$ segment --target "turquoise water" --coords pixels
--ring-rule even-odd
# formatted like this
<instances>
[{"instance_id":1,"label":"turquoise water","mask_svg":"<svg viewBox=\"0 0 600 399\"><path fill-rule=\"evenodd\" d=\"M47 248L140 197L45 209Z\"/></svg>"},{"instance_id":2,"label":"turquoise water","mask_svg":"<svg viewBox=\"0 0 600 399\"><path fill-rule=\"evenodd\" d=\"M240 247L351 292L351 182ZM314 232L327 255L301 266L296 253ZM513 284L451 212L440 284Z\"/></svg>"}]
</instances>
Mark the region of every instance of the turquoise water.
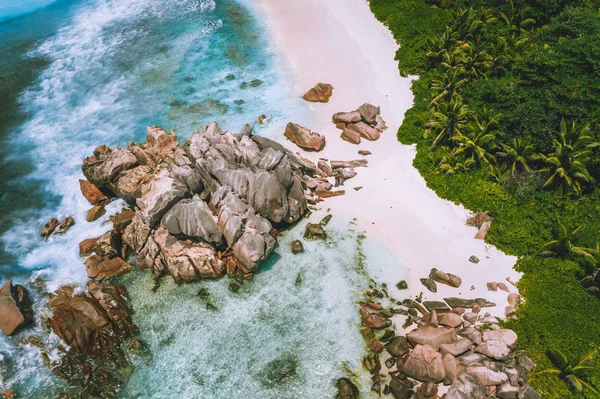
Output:
<instances>
[{"instance_id":1,"label":"turquoise water","mask_svg":"<svg viewBox=\"0 0 600 399\"><path fill-rule=\"evenodd\" d=\"M48 6L57 0L22 0L18 1L5 1L0 4L0 22L10 19L18 17L22 15L27 14Z\"/></svg>"},{"instance_id":2,"label":"turquoise water","mask_svg":"<svg viewBox=\"0 0 600 399\"><path fill-rule=\"evenodd\" d=\"M293 120L310 125L311 117L307 106L293 94L291 75L274 51L263 22L248 2L229 0L42 0L17 3L20 7L0 7L0 151L0 281L11 278L29 288L37 315L43 311L46 294L64 284L84 285L87 274L77 251L80 240L98 236L110 228L104 222L124 205L120 200L109 205L107 215L92 224L83 222L89 205L79 194L80 162L98 145L125 146L128 142L144 140L146 125L157 124L176 131L182 141L207 122L217 120L226 129L237 130L263 113L271 117L266 125L254 124L258 133L277 138L284 123ZM365 275L354 268L358 249L353 225L335 218L331 227L332 241L306 243L307 253L292 258L288 243L302 235L302 223L284 235L277 252L252 280L234 295L227 288L228 280L177 286L167 278L154 294L150 274L138 271L125 277L136 322L153 353L153 362L138 364L130 382L123 389L122 398L229 398L233 397L266 398L331 397L343 362L357 368L363 350L357 327L356 295L368 283ZM65 385L42 364L38 349L26 343L28 335L40 336L51 348L58 339L45 333L38 319L34 326L11 338L0 336L0 386L13 388L21 397L54 398ZM38 232L49 218L73 215L77 222L67 234L42 242ZM375 241L362 250L368 254L369 274L399 267ZM266 368L284 364L294 369L281 385L265 379ZM216 310L207 310L196 294L201 287L208 288L215 298ZM296 284L300 272L302 283Z\"/></svg>"}]
</instances>

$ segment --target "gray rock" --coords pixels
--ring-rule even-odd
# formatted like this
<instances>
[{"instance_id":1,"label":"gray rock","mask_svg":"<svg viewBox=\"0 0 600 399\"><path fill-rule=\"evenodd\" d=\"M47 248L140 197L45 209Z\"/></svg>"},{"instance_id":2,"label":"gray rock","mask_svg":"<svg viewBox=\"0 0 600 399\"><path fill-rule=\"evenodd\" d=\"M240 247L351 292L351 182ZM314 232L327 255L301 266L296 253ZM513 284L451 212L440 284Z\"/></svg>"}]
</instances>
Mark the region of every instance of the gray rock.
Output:
<instances>
[{"instance_id":1,"label":"gray rock","mask_svg":"<svg viewBox=\"0 0 600 399\"><path fill-rule=\"evenodd\" d=\"M471 350L473 346L473 342L466 338L464 338L450 344L444 344L440 345L440 350L442 354L449 354L455 357L462 355L466 353Z\"/></svg>"},{"instance_id":2,"label":"gray rock","mask_svg":"<svg viewBox=\"0 0 600 399\"><path fill-rule=\"evenodd\" d=\"M488 397L486 393L485 387L472 377L468 375L463 374L458 377L458 380L455 380L450 387L444 399L487 399Z\"/></svg>"},{"instance_id":3,"label":"gray rock","mask_svg":"<svg viewBox=\"0 0 600 399\"><path fill-rule=\"evenodd\" d=\"M430 291L434 293L438 292L437 291L437 286L435 282L432 279L428 278L423 278L419 280L421 281L421 283Z\"/></svg>"},{"instance_id":4,"label":"gray rock","mask_svg":"<svg viewBox=\"0 0 600 399\"><path fill-rule=\"evenodd\" d=\"M161 221L161 225L174 235L182 234L191 238L201 239L210 243L220 243L222 239L222 235L220 231L215 218L205 202L200 199L198 195L192 198L182 200L165 213Z\"/></svg>"},{"instance_id":5,"label":"gray rock","mask_svg":"<svg viewBox=\"0 0 600 399\"><path fill-rule=\"evenodd\" d=\"M151 227L155 227L169 209L183 198L188 192L187 187L181 182L173 178L167 170L163 170L152 176L151 180L143 184L141 188L141 196L136 201L140 211L140 215L144 222Z\"/></svg>"},{"instance_id":6,"label":"gray rock","mask_svg":"<svg viewBox=\"0 0 600 399\"><path fill-rule=\"evenodd\" d=\"M496 393L497 398L502 399L512 399L516 398L518 393L519 393L519 388L518 386L514 386L509 383L504 383L497 388Z\"/></svg>"},{"instance_id":7,"label":"gray rock","mask_svg":"<svg viewBox=\"0 0 600 399\"><path fill-rule=\"evenodd\" d=\"M363 103L358 109L358 111L361 115L363 121L368 124L371 125L375 124L376 122L377 115L379 114L377 107L373 105L368 103Z\"/></svg>"},{"instance_id":8,"label":"gray rock","mask_svg":"<svg viewBox=\"0 0 600 399\"><path fill-rule=\"evenodd\" d=\"M501 372L494 371L484 366L470 366L465 369L465 373L472 377L481 384L486 386L493 385L500 385L508 382L508 377L505 373Z\"/></svg>"}]
</instances>

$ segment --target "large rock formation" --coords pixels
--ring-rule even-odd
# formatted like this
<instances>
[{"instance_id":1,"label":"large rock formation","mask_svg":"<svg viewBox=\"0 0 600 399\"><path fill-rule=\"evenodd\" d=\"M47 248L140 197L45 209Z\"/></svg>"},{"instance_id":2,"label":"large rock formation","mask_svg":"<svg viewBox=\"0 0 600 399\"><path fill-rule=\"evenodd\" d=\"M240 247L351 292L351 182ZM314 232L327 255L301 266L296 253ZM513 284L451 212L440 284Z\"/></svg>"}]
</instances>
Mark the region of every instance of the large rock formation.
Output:
<instances>
[{"instance_id":1,"label":"large rock formation","mask_svg":"<svg viewBox=\"0 0 600 399\"><path fill-rule=\"evenodd\" d=\"M31 320L32 314L31 305L27 291L22 285L13 285L11 280L8 280L0 290L0 330L7 335L11 335L17 331L20 327L25 325Z\"/></svg>"},{"instance_id":2,"label":"large rock formation","mask_svg":"<svg viewBox=\"0 0 600 399\"><path fill-rule=\"evenodd\" d=\"M319 177L319 171L313 163L292 153L279 144L263 137L251 136L247 128L238 134L222 131L218 124L213 122L191 136L183 147L179 147L174 133L167 133L157 127L148 127L146 144L130 144L127 148L113 149L103 146L96 149L93 156L85 159L82 170L89 183L80 183L90 191L104 193L111 192L123 199L137 211L126 218L127 225L120 228L119 236L125 245L121 252L130 247L137 255L136 263L141 268L148 268L157 275L170 274L179 282L193 281L202 278L217 278L224 274L225 264L234 265L233 270L228 266L229 273L238 269L245 275L254 273L275 247L275 239L270 235L274 225L286 225L296 222L306 213L309 203L316 203L323 197L338 195L330 192L333 186L323 177ZM120 272L119 260L109 262L101 258L95 257L88 261L88 271L95 280L112 277L111 271ZM357 173L347 167L366 166L366 161L359 160L351 162L336 161L332 167L323 166L341 179L352 177ZM299 126L291 124L288 129L295 140L315 149L321 148L324 141L314 134L305 135ZM112 260L116 255L103 253L97 241L82 242L81 255L95 254Z\"/></svg>"}]
</instances>

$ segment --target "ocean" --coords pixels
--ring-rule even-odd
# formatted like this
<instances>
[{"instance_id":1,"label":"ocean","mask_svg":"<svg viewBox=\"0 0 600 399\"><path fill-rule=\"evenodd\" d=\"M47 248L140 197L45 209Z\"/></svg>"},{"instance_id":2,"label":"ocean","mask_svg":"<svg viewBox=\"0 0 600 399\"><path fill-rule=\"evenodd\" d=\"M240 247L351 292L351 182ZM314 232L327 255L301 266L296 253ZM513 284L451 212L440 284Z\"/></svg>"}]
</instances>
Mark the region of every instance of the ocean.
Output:
<instances>
[{"instance_id":1,"label":"ocean","mask_svg":"<svg viewBox=\"0 0 600 399\"><path fill-rule=\"evenodd\" d=\"M0 283L10 278L29 289L37 319L33 326L12 337L0 336L0 387L13 389L21 398L56 398L66 387L41 361L39 349L26 341L33 335L52 345L58 337L47 334L40 320L48 293L68 283L82 288L88 278L77 248L80 241L108 231L107 217L125 206L120 200L109 204L107 214L92 224L84 221L89 205L79 191L81 161L99 145L120 146L144 140L147 125L157 125L176 131L181 142L213 119L226 129L238 132L247 122L253 124L256 133L277 139L289 119L309 126L312 119L308 106L294 93L294 82L285 60L280 59L260 15L251 0L22 0L15 2L0 0L0 223ZM306 253L295 256L288 251L291 240L302 237L304 222L282 235L279 247L256 276L236 293L229 292L226 279L178 286L167 276L155 293L150 273L136 270L122 279L129 293L140 335L152 352L152 361L137 363L129 382L123 386L118 396L126 398L331 398L335 392L334 381L343 375L342 365L358 370L363 352L356 301L370 282L367 274L376 276L393 265L393 257L379 243L359 240L360 229L351 222L333 217L329 241L305 243ZM67 234L43 241L38 233L50 217L62 218L72 214L77 222ZM290 378L278 385L264 379L265 370L282 364L291 369ZM201 288L210 290L217 309L206 309L196 295ZM256 122L261 114L269 116L265 124Z\"/></svg>"}]
</instances>

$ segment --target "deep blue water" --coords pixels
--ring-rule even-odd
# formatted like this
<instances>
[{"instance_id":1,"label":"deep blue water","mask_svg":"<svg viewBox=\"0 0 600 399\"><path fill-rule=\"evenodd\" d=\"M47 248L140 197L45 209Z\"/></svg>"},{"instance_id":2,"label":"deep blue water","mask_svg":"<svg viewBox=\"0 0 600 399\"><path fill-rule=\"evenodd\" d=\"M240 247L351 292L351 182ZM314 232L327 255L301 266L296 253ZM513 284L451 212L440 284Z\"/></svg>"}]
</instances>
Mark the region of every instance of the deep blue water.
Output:
<instances>
[{"instance_id":1,"label":"deep blue water","mask_svg":"<svg viewBox=\"0 0 600 399\"><path fill-rule=\"evenodd\" d=\"M43 310L47 294L65 283L83 286L87 278L77 245L83 239L98 236L107 230L106 219L124 204L118 201L109 205L107 215L93 224L84 221L89 204L80 195L78 183L81 161L100 144L119 146L144 139L146 126L157 124L177 132L182 141L209 121L218 120L224 128L236 131L253 122L258 133L273 137L282 135L281 127L289 120L310 123L309 109L293 92L291 75L272 47L263 22L248 0L27 0L8 6L0 0L0 243L0 283L9 278L28 287L38 316ZM134 320L155 356L151 364L138 364L129 384L123 387L122 398L229 398L233 397L266 398L331 397L343 362L357 368L362 349L354 304L358 290L366 285L366 277L355 272L352 253L359 254L355 235L343 221L331 224L333 241L324 248L307 243L307 254L292 259L285 249L237 296L232 296L223 280L177 287L167 279L156 294L152 293L149 273L135 272L125 278L135 312ZM0 386L13 388L21 397L53 398L65 385L41 363L39 350L26 342L28 335L39 336L52 347L57 338L45 334L38 318L34 326L11 338L0 336ZM279 387L266 386L256 377L263 366L283 355L297 359L299 376L287 385ZM76 223L66 235L42 241L38 233L49 217L75 216ZM195 296L202 284L211 289L220 310L208 313ZM376 271L387 268L390 260L374 242L370 248ZM282 237L282 249L302 234L302 223ZM300 288L294 285L298 273L303 273L306 283ZM267 125L254 123L262 113L270 116Z\"/></svg>"}]
</instances>

